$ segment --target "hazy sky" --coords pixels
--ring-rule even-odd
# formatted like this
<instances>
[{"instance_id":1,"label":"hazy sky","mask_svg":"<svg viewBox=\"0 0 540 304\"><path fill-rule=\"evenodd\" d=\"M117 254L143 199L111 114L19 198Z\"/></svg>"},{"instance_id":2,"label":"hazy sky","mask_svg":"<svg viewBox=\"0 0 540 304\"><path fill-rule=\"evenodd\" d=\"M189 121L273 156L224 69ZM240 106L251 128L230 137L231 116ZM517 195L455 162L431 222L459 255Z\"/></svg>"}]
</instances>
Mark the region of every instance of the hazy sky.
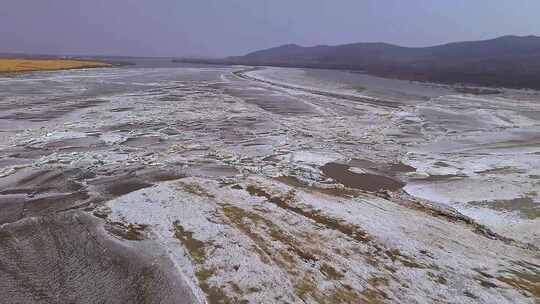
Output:
<instances>
[{"instance_id":1,"label":"hazy sky","mask_svg":"<svg viewBox=\"0 0 540 304\"><path fill-rule=\"evenodd\" d=\"M23 52L61 54L90 54L168 56L218 56L243 54L250 51L290 43L305 45L332 44L373 41L381 41L410 46L424 46L452 41L486 39L508 34L527 35L540 35L540 0L535 0L0 0L0 52Z\"/></svg>"}]
</instances>

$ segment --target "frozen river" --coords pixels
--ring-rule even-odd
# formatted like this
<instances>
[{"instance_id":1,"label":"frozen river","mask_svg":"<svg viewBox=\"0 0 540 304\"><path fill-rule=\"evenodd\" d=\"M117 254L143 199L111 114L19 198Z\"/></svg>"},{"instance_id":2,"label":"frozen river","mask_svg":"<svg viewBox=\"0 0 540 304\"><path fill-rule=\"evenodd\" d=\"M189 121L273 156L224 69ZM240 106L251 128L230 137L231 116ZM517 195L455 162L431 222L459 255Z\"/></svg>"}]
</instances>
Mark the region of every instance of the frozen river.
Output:
<instances>
[{"instance_id":1,"label":"frozen river","mask_svg":"<svg viewBox=\"0 0 540 304\"><path fill-rule=\"evenodd\" d=\"M540 94L533 91L502 90L497 94L477 94L477 90L384 79L343 71L235 67L181 66L164 61L123 68L31 73L0 77L0 294L9 294L15 303L49 303L59 298L71 302L266 303L537 303L540 298Z\"/></svg>"}]
</instances>

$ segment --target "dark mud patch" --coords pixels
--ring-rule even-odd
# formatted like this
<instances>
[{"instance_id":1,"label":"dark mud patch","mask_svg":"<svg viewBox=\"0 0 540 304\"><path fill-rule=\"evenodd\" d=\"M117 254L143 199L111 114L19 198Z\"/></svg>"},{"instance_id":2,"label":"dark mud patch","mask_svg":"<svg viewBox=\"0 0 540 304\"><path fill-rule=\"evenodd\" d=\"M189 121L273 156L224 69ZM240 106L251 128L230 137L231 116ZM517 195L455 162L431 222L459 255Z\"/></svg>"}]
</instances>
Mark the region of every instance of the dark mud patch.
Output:
<instances>
[{"instance_id":1,"label":"dark mud patch","mask_svg":"<svg viewBox=\"0 0 540 304\"><path fill-rule=\"evenodd\" d=\"M390 164L388 167L390 171L395 172L403 173L407 173L416 172L416 168L413 167L409 165L404 164L400 162L398 163Z\"/></svg>"},{"instance_id":2,"label":"dark mud patch","mask_svg":"<svg viewBox=\"0 0 540 304\"><path fill-rule=\"evenodd\" d=\"M130 111L134 109L133 107L119 107L121 108L116 108L109 110L112 112L125 112Z\"/></svg>"},{"instance_id":3,"label":"dark mud patch","mask_svg":"<svg viewBox=\"0 0 540 304\"><path fill-rule=\"evenodd\" d=\"M162 133L171 136L178 135L182 132L180 130L175 128L168 127L160 130L158 130Z\"/></svg>"},{"instance_id":4,"label":"dark mud patch","mask_svg":"<svg viewBox=\"0 0 540 304\"><path fill-rule=\"evenodd\" d=\"M185 177L185 175L175 170L171 170L160 168L153 169L131 168L124 168L108 173L109 176L101 176L87 181L88 187L88 191L97 196L99 201L116 198L136 191L150 187L159 182L181 179Z\"/></svg>"},{"instance_id":5,"label":"dark mud patch","mask_svg":"<svg viewBox=\"0 0 540 304\"><path fill-rule=\"evenodd\" d=\"M356 173L349 170L351 167L347 165L335 163L328 163L320 168L324 175L333 179L347 187L363 190L363 191L376 192L382 190L397 191L404 187L405 184L398 180L387 176L368 173Z\"/></svg>"},{"instance_id":6,"label":"dark mud patch","mask_svg":"<svg viewBox=\"0 0 540 304\"><path fill-rule=\"evenodd\" d=\"M128 247L109 237L99 225L100 220L82 212L73 211L46 217L27 219L0 227L0 295L9 296L9 303L120 303L197 303L188 286L173 269L172 262L164 257L157 247L147 251L149 243L136 242Z\"/></svg>"},{"instance_id":7,"label":"dark mud patch","mask_svg":"<svg viewBox=\"0 0 540 304\"><path fill-rule=\"evenodd\" d=\"M135 175L140 178L150 183L162 182L181 179L186 177L186 174L176 169L158 168L160 169L147 169L138 171Z\"/></svg>"},{"instance_id":8,"label":"dark mud patch","mask_svg":"<svg viewBox=\"0 0 540 304\"><path fill-rule=\"evenodd\" d=\"M504 167L501 167L495 168L479 171L475 171L475 173L480 174L508 174L515 173L516 169L508 166Z\"/></svg>"},{"instance_id":9,"label":"dark mud patch","mask_svg":"<svg viewBox=\"0 0 540 304\"><path fill-rule=\"evenodd\" d=\"M481 95L496 95L504 93L502 90L488 88L468 87L455 87L454 90L455 91L459 93L465 94L476 95L480 96Z\"/></svg>"},{"instance_id":10,"label":"dark mud patch","mask_svg":"<svg viewBox=\"0 0 540 304\"><path fill-rule=\"evenodd\" d=\"M157 145L159 145L165 141L161 138L156 136L143 136L139 137L133 137L128 139L121 144L131 147L138 148L142 148L153 147Z\"/></svg>"},{"instance_id":11,"label":"dark mud patch","mask_svg":"<svg viewBox=\"0 0 540 304\"><path fill-rule=\"evenodd\" d=\"M391 176L395 176L396 174L405 173L415 172L416 168L401 162L393 163L376 163L368 160L360 159L352 159L346 164L352 167L365 169L379 173L385 175Z\"/></svg>"},{"instance_id":12,"label":"dark mud patch","mask_svg":"<svg viewBox=\"0 0 540 304\"><path fill-rule=\"evenodd\" d=\"M439 161L435 162L433 165L438 167L442 167L446 168L451 167L451 165L445 162Z\"/></svg>"},{"instance_id":13,"label":"dark mud patch","mask_svg":"<svg viewBox=\"0 0 540 304\"><path fill-rule=\"evenodd\" d=\"M106 187L108 193L114 196L120 196L142 189L147 188L152 186L152 184L147 183L143 181L135 180L137 179L134 179L130 180L123 180L108 186L107 189Z\"/></svg>"},{"instance_id":14,"label":"dark mud patch","mask_svg":"<svg viewBox=\"0 0 540 304\"><path fill-rule=\"evenodd\" d=\"M139 190L150 187L153 185L139 178L131 176L115 176L113 177L109 177L99 178L88 183L101 194L111 198L120 196Z\"/></svg>"}]
</instances>

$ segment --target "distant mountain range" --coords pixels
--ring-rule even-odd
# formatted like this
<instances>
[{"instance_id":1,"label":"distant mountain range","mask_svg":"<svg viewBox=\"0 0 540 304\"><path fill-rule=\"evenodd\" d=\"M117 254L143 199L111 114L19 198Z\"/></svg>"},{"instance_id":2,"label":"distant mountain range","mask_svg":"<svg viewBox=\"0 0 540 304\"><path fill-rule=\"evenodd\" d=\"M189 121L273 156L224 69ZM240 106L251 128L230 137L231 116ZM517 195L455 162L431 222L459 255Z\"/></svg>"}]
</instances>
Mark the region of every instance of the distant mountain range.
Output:
<instances>
[{"instance_id":1,"label":"distant mountain range","mask_svg":"<svg viewBox=\"0 0 540 304\"><path fill-rule=\"evenodd\" d=\"M428 47L405 47L384 43L360 43L332 46L324 46L304 47L292 44L254 52L247 55L216 60L190 59L181 59L175 61L220 64L231 64L334 69L360 70L373 75L394 78L432 82L470 84L474 85L540 89L540 36L504 36L492 40L460 42Z\"/></svg>"}]
</instances>

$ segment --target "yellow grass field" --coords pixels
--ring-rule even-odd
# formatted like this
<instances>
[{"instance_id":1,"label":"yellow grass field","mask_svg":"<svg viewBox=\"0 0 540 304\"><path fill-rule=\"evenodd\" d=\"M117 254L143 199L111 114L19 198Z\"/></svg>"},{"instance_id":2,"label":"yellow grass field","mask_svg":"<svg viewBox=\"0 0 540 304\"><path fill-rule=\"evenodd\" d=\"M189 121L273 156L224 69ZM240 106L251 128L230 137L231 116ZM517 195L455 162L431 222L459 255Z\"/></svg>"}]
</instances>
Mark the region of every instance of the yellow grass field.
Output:
<instances>
[{"instance_id":1,"label":"yellow grass field","mask_svg":"<svg viewBox=\"0 0 540 304\"><path fill-rule=\"evenodd\" d=\"M0 59L0 73L13 72L43 71L48 70L61 70L72 69L87 68L110 67L110 64L96 61L68 60L58 59Z\"/></svg>"}]
</instances>

